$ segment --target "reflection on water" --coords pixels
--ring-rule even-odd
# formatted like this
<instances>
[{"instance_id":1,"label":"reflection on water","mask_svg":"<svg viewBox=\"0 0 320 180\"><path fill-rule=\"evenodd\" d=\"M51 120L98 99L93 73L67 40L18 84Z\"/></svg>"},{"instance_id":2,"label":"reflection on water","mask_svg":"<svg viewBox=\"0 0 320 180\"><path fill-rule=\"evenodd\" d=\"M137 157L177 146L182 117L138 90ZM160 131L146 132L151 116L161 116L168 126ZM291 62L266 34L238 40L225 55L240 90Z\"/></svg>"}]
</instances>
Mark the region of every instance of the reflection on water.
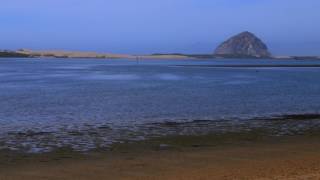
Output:
<instances>
[{"instance_id":1,"label":"reflection on water","mask_svg":"<svg viewBox=\"0 0 320 180\"><path fill-rule=\"evenodd\" d=\"M125 80L136 80L140 78L140 77L134 74L114 74L110 75L106 74L94 74L96 75L91 75L87 77L84 78L95 80L118 80L116 81Z\"/></svg>"},{"instance_id":2,"label":"reflection on water","mask_svg":"<svg viewBox=\"0 0 320 180\"><path fill-rule=\"evenodd\" d=\"M320 109L320 68L295 67L267 68L261 67L247 68L243 67L229 68L203 68L203 66L214 65L250 64L261 65L293 64L298 65L320 65L319 61L230 60L207 61L197 60L175 61L141 61L138 65L136 61L124 60L90 60L0 59L0 149L7 148L36 152L48 151L55 147L70 146L78 150L85 150L100 146L106 146L115 141L137 140L169 134L198 134L221 130L226 131L256 127L277 127L268 120L248 121L254 117L269 117L286 114L320 114ZM290 124L277 133L290 131L296 129L301 130L312 125L317 127L317 120L306 123L299 122ZM167 122L183 124L179 126L162 126ZM198 119L209 120L190 124L184 124Z\"/></svg>"},{"instance_id":3,"label":"reflection on water","mask_svg":"<svg viewBox=\"0 0 320 180\"><path fill-rule=\"evenodd\" d=\"M171 74L167 73L168 74L160 74L156 75L156 77L162 80L173 80L171 81L181 80L185 77L174 74Z\"/></svg>"}]
</instances>

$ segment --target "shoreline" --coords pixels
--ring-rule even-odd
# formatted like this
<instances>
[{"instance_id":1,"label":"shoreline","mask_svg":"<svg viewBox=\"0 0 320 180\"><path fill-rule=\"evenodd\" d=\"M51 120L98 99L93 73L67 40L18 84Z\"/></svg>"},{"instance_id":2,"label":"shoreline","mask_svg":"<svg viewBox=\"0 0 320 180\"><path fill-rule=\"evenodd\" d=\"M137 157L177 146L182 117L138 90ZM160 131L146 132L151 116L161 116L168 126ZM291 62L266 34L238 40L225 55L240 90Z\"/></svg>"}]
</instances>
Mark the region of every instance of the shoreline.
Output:
<instances>
[{"instance_id":1,"label":"shoreline","mask_svg":"<svg viewBox=\"0 0 320 180\"><path fill-rule=\"evenodd\" d=\"M80 152L84 153L98 151L107 151L122 148L132 149L134 147L142 146L147 149L158 148L162 145L173 147L198 146L196 147L222 145L230 143L235 143L245 141L259 141L265 139L286 137L303 135L308 136L320 136L320 114L317 113L311 114L292 114L262 117L257 117L246 119L241 119L233 118L229 119L211 120L169 121L142 124L134 129L126 128L113 128L105 124L94 127L87 125L88 128L80 129L67 129L58 131L26 129L23 131L11 131L3 134L0 144L0 159L2 154L8 154L14 157L38 155L45 154L49 155L58 152ZM121 137L110 139L118 134L124 134ZM109 140L102 139L109 136ZM86 141L81 138L86 136ZM3 162L9 161L2 158ZM137 146L130 146L133 144Z\"/></svg>"},{"instance_id":2,"label":"shoreline","mask_svg":"<svg viewBox=\"0 0 320 180\"><path fill-rule=\"evenodd\" d=\"M305 58L301 57L294 58L296 57L288 58L279 58L275 57L265 58L254 58L247 57L249 58L237 57L231 58L225 57L200 57L186 56L188 55L183 56L157 55L143 55L141 56L121 57L69 57L64 57L44 56L34 56L36 57L28 56L0 56L0 59L9 59L13 58L26 59L55 59L57 60L62 59L79 60L84 59L91 60L89 59L100 60L119 60L123 59L132 60L239 60L240 63L243 60L275 60L302 61L319 61L320 57L312 58Z\"/></svg>"},{"instance_id":3,"label":"shoreline","mask_svg":"<svg viewBox=\"0 0 320 180\"><path fill-rule=\"evenodd\" d=\"M5 152L0 152L0 179L8 179L17 180L22 178L26 180L37 179L103 179L107 178L116 179L211 179L214 178L218 179L247 179L270 178L285 179L289 178L298 179L305 179L303 177L320 178L320 136L316 135L309 135L278 137L240 136L235 134L224 141L218 141L219 138L207 136L183 136L167 137L151 140L131 143L119 144L115 145L111 150L105 150L101 149L87 153L80 153L64 149L51 153L31 155L22 154L18 155ZM224 136L221 140L225 140Z\"/></svg>"},{"instance_id":4,"label":"shoreline","mask_svg":"<svg viewBox=\"0 0 320 180\"><path fill-rule=\"evenodd\" d=\"M124 54L106 53L102 53L86 51L76 51L54 50L46 50L40 51L32 50L23 49L15 51L0 51L0 58L42 58L65 59L98 59L102 60L117 59L122 59L145 60L191 60L212 59L216 60L217 59L239 59L237 60L246 59L250 59L259 60L263 59L282 60L293 60L291 61L298 60L320 60L320 56L314 55L294 56L296 55L276 56L260 56L262 57L254 56L240 55L234 54L230 55L208 54L194 54L172 53L166 53L144 54L139 55L137 54Z\"/></svg>"}]
</instances>

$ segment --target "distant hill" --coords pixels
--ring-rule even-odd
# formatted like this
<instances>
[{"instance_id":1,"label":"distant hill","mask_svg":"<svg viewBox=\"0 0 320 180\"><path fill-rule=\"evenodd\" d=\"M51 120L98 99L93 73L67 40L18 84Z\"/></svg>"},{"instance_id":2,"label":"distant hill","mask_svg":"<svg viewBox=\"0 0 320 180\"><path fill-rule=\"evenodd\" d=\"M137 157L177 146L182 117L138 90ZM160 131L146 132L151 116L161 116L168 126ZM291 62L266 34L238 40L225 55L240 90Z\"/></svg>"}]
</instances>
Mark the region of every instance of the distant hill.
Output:
<instances>
[{"instance_id":1,"label":"distant hill","mask_svg":"<svg viewBox=\"0 0 320 180\"><path fill-rule=\"evenodd\" d=\"M272 56L268 49L267 45L260 39L252 33L246 31L232 37L218 46L213 54L193 54L171 53L159 53L148 55L138 55L122 54L102 53L90 52L72 51L56 50L38 51L32 50L22 49L15 51L0 51L0 57L34 58L44 57L53 58L88 58L111 59L133 59L137 60L142 59L166 59L170 60L177 59L256 59L265 58L269 59L290 60L320 60L320 56Z\"/></svg>"},{"instance_id":2,"label":"distant hill","mask_svg":"<svg viewBox=\"0 0 320 180\"><path fill-rule=\"evenodd\" d=\"M258 58L271 57L271 53L270 53L266 44L260 39L252 33L247 31L232 37L217 47L214 53L215 56L219 56L232 58L241 57L253 57Z\"/></svg>"}]
</instances>

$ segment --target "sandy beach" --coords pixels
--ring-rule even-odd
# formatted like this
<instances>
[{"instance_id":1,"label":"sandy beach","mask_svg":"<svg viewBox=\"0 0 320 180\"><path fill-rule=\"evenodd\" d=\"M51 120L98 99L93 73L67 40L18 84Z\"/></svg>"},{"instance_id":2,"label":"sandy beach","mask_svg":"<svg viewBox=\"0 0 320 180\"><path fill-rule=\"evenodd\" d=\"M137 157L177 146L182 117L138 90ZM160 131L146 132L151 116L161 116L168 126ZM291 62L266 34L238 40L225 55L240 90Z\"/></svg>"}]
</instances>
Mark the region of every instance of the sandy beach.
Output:
<instances>
[{"instance_id":1,"label":"sandy beach","mask_svg":"<svg viewBox=\"0 0 320 180\"><path fill-rule=\"evenodd\" d=\"M27 156L14 156L14 159L10 159L10 155L1 154L0 177L1 180L34 180L43 179L54 180L59 179L63 180L74 179L84 180L93 179L156 179L182 179L180 180L207 179L320 179L320 142L318 137L287 137L285 138L275 138L258 141L244 141L212 146L191 145L193 142L188 145L172 147L168 146L155 148L153 144L148 147L140 144L136 145L122 145L111 151L94 152L83 155L71 152L58 153L49 155Z\"/></svg>"}]
</instances>

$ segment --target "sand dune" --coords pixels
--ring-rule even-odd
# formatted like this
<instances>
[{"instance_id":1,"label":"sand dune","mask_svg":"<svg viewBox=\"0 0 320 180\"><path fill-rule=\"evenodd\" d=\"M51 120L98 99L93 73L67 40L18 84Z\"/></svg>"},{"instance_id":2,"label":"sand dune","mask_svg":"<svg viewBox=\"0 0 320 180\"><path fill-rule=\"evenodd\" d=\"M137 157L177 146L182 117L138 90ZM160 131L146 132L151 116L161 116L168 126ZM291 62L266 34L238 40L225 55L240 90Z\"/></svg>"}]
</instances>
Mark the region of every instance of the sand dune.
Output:
<instances>
[{"instance_id":1,"label":"sand dune","mask_svg":"<svg viewBox=\"0 0 320 180\"><path fill-rule=\"evenodd\" d=\"M66 58L91 58L112 59L122 59L120 58L127 59L190 59L190 57L182 55L136 55L122 54L104 53L88 52L74 51L54 50L38 51L32 50L22 49L15 52L35 57L45 57Z\"/></svg>"},{"instance_id":2,"label":"sand dune","mask_svg":"<svg viewBox=\"0 0 320 180\"><path fill-rule=\"evenodd\" d=\"M64 58L62 57L71 58L134 58L134 56L122 54L103 53L89 52L71 51L48 50L46 51L38 51L22 49L23 50L16 51L19 53L25 54L33 56L42 57L57 57Z\"/></svg>"}]
</instances>

